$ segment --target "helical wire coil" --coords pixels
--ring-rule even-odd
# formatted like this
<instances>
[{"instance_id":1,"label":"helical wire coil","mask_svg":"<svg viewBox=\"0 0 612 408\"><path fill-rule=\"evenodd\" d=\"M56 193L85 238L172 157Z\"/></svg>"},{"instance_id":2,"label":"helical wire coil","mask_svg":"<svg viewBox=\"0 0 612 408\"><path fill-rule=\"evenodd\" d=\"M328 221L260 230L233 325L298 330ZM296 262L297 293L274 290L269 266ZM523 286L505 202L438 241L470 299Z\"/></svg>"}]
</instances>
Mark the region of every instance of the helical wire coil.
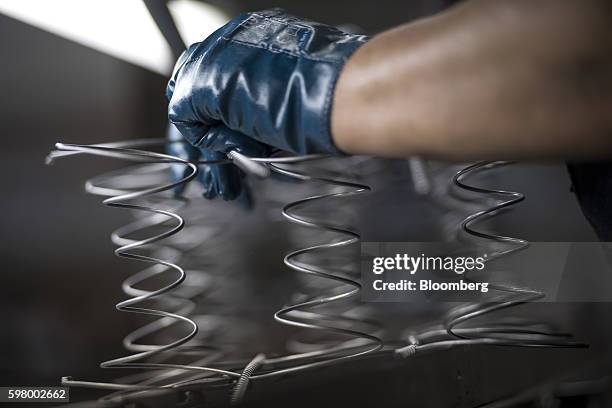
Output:
<instances>
[{"instance_id":1,"label":"helical wire coil","mask_svg":"<svg viewBox=\"0 0 612 408\"><path fill-rule=\"evenodd\" d=\"M112 186L134 183L133 179L139 180L144 179L152 184L161 184L160 177L166 178L168 171L168 164L142 164L97 176L87 181L85 189L88 193L101 196L115 196L132 191L134 188L120 188ZM219 277L212 277L208 270L190 270L186 280L175 290L155 298L156 308L171 309L173 313L193 319L201 315L193 315L200 297L211 289L211 281L217 281ZM156 362L171 359L175 356L182 355L189 357L197 356L197 360L188 362L189 365L207 365L222 358L227 348L206 343L206 338L214 335L215 326L199 327L198 338L191 341L201 343L200 337L204 337L204 343L178 347L171 351L155 357ZM184 262L190 251L198 248L203 242L208 240L208 235L190 234L182 239L166 238L162 247L159 243L149 248L154 257L164 259L173 263ZM149 215L135 210L136 220L117 228L111 235L111 241L120 247L135 242L130 236L145 232L153 227L165 228L169 218L158 214ZM123 343L126 350L136 352L155 349L158 345L142 344L142 339L162 333L165 329L180 322L166 317L162 317L134 330L124 338ZM168 384L201 377L200 373L192 374L187 379L185 370L175 369L152 375L149 371L114 379L119 383L131 383L138 382L139 385ZM161 264L153 264L145 269L128 277L122 284L123 292L129 296L139 296L148 293L138 288L139 284L157 276L167 273L170 268ZM182 196L172 195L168 197L164 195L155 195L140 199L146 206L160 205L169 201L174 205L167 210L174 212L186 210L190 200ZM108 395L105 399L112 399L122 393ZM214 319L214 315L206 312L206 317ZM183 230L181 236L189 231ZM214 236L219 237L218 230ZM216 229L208 225L208 229Z\"/></svg>"},{"instance_id":2,"label":"helical wire coil","mask_svg":"<svg viewBox=\"0 0 612 408\"><path fill-rule=\"evenodd\" d=\"M289 203L282 210L283 215L292 223L336 234L338 238L332 241L313 245L289 252L284 258L284 263L294 271L335 282L348 289L326 295L318 296L283 307L275 313L274 317L278 322L291 326L337 334L361 341L355 342L343 342L338 345L314 351L266 360L267 365L315 359L314 361L285 368L280 368L275 371L277 375L323 366L375 352L381 349L383 344L381 338L350 326L356 324L364 327L364 321L349 321L348 327L339 327L329 322L335 318L319 313L313 313L310 309L355 297L361 290L360 282L351 277L340 274L332 269L313 264L299 261L300 256L334 248L340 248L356 244L360 241L360 234L345 227L310 218L299 214L298 208L336 198L354 196L371 190L367 185L332 178L312 176L294 169L290 169L271 163L269 165L272 171L299 181L323 183L330 186L339 187L344 191L335 191L315 195Z\"/></svg>"},{"instance_id":3,"label":"helical wire coil","mask_svg":"<svg viewBox=\"0 0 612 408\"><path fill-rule=\"evenodd\" d=\"M569 348L583 348L589 345L570 340L571 334L534 329L535 326L547 326L546 324L518 319L510 319L500 320L494 325L481 324L474 327L459 328L458 326L492 313L542 299L545 295L541 292L535 290L497 283L490 283L489 288L507 294L492 301L485 303L472 303L458 307L450 312L442 328L436 328L419 333L413 336L408 346L397 349L396 353L404 357L412 356L418 351L441 349L463 345L485 344L490 345L524 347ZM472 164L458 171L453 178L453 184L463 190L488 196L493 198L504 197L490 206L467 216L460 224L460 230L470 236L490 242L507 244L506 249L498 250L486 255L485 263L527 248L529 244L526 240L478 230L475 225L524 200L522 193L497 189L485 188L467 184L464 180L475 173L512 164L508 161L487 161Z\"/></svg>"},{"instance_id":4,"label":"helical wire coil","mask_svg":"<svg viewBox=\"0 0 612 408\"><path fill-rule=\"evenodd\" d=\"M136 350L135 354L118 358L101 363L101 368L133 368L163 370L169 369L194 371L207 374L214 374L227 378L240 378L240 373L222 369L195 365L149 362L144 360L151 359L169 351L175 351L190 341L196 336L198 329L197 324L191 319L182 315L189 310L170 312L137 305L158 298L175 290L185 281L186 275L184 270L178 265L170 261L142 254L135 251L150 247L179 233L185 226L184 219L173 211L133 203L138 199L171 190L194 179L198 171L197 165L186 160L165 154L133 149L124 146L145 145L154 141L135 141L101 145L56 144L56 153L51 155L49 159L82 153L145 162L156 162L181 164L190 170L178 181L127 193L120 190L108 191L112 196L103 200L103 204L113 207L141 211L157 217L161 216L174 221L175 225L160 233L147 238L136 240L125 239L115 234L114 241L123 244L114 251L118 257L136 260L162 267L161 271L172 270L178 275L173 281L155 290L147 291L133 287L138 283L147 279L158 271L148 269L127 280L127 292L134 296L117 304L116 308L121 311L155 316L161 318L127 337L125 342L129 349ZM189 333L165 345L148 345L136 344L137 339L153 331L171 324L170 321L186 324L189 328ZM132 391L159 387L139 384L134 385L83 381L75 381L67 377L62 380L63 385L80 386L121 391ZM216 164L220 162L216 161L205 164ZM171 387L176 384L169 384L165 387ZM91 191L93 185L87 185ZM150 225L148 221L143 226Z\"/></svg>"}]
</instances>

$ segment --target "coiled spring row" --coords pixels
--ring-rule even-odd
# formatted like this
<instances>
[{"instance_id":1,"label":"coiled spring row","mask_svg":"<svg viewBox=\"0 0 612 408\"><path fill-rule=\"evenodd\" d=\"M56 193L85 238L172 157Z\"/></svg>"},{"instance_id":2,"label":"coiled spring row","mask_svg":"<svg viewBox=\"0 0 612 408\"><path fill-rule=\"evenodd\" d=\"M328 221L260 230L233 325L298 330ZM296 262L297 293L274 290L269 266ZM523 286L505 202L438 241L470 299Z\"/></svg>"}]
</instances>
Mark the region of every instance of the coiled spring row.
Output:
<instances>
[{"instance_id":1,"label":"coiled spring row","mask_svg":"<svg viewBox=\"0 0 612 408\"><path fill-rule=\"evenodd\" d=\"M382 346L382 339L353 327L360 322L350 320L343 326L329 324L333 317L309 311L310 308L348 299L358 294L361 286L356 279L338 274L331 270L299 261L299 256L321 250L344 247L359 242L359 234L348 229L316 221L299 215L297 209L312 203L334 198L355 195L369 190L368 186L322 177L314 177L285 168L283 164L298 163L320 157L282 158L263 158L254 160L267 163L272 171L300 181L323 183L345 190L309 197L287 205L282 214L293 222L304 226L322 229L340 236L332 242L320 244L292 252L285 257L285 262L291 269L341 284L341 290L329 295L315 298L284 307L275 314L275 319L283 324L332 333L351 338L335 346L309 352L270 358L259 357L257 364L237 363L227 369L208 367L200 364L207 359L191 364L176 364L158 361L166 353L180 352L197 335L198 325L186 315L191 309L188 303L178 311L170 312L140 305L171 294L185 281L186 273L175 261L143 254L138 250L149 249L180 232L185 224L183 219L172 210L156 208L136 201L175 189L179 185L186 184L195 178L198 164L224 164L230 161L191 163L180 158L133 148L159 144L161 140L141 140L98 145L57 144L49 159L78 154L89 154L141 162L183 165L188 169L179 181L133 191L98 186L95 180L87 183L86 188L90 193L109 196L102 202L108 206L140 211L151 215L119 229L113 235L113 242L120 245L115 252L117 256L148 263L153 265L124 282L124 291L133 297L118 304L117 310L155 316L161 318L126 336L124 344L133 354L102 363L102 368L132 368L166 370L163 374L132 384L77 381L67 377L62 384L128 392L157 388L174 388L189 384L208 384L220 381L225 382L240 379L235 395L242 395L249 380L287 374L335 363L379 350ZM187 334L165 345L140 344L138 340L156 331L179 322L190 327ZM157 290L147 291L135 288L138 284L156 275L173 271L177 278ZM159 224L167 225L169 219L176 223L165 231L144 239L131 239L127 236ZM156 380L172 378L172 373L178 374L186 371L196 372L189 380L166 381L164 385L155 385ZM247 366L248 372L239 368ZM217 363L224 366L232 365Z\"/></svg>"},{"instance_id":2,"label":"coiled spring row","mask_svg":"<svg viewBox=\"0 0 612 408\"><path fill-rule=\"evenodd\" d=\"M162 374L132 384L77 381L67 378L62 382L67 385L91 387L126 392L160 388L174 388L190 385L236 384L232 400L239 403L250 381L293 373L334 364L375 352L394 353L407 357L421 351L441 349L463 345L481 344L528 347L581 347L585 346L570 340L566 334L540 330L541 324L517 320L500 321L494 325L474 324L464 328L470 321L488 314L539 299L544 295L533 290L498 284L489 287L507 294L495 302L460 306L450 313L443 327L414 334L405 347L383 351L383 341L375 324L341 315L330 315L319 312L317 308L341 303L358 295L361 287L358 279L332 266L305 260L325 251L344 248L359 242L359 234L349 228L303 215L301 209L337 198L354 196L370 190L366 185L330 177L316 177L297 170L294 165L322 157L288 157L254 158L257 162L266 164L272 172L302 182L327 185L331 191L294 201L284 206L282 215L294 224L335 235L335 239L292 251L285 256L284 263L294 271L337 285L326 294L311 296L283 307L274 314L275 320L286 325L346 338L341 341L328 342L313 350L271 357L258 354L255 359L235 362L206 357L189 364L163 363L164 354L191 350L187 345L197 334L198 326L188 315L193 306L187 301L170 297L181 307L170 312L141 305L172 293L185 281L186 273L177 263L178 256L170 260L143 254L139 250L148 249L179 233L185 225L184 220L172 209L162 209L136 201L171 190L194 179L200 164L227 164L231 160L193 163L174 156L134 149L164 143L160 140L145 140L98 145L78 145L58 144L52 158L83 153L149 163L184 166L188 170L182 180L136 191L100 187L94 183L88 183L87 188L90 193L108 196L103 202L109 206L139 211L150 215L120 229L113 234L113 241L120 245L115 252L118 256L151 264L149 268L129 278L124 284L125 293L133 297L118 304L118 310L155 316L159 319L128 335L124 343L134 354L102 363L103 368L133 368L164 370ZM520 250L529 244L524 240L480 231L474 225L525 199L521 193L481 188L467 184L464 180L472 174L509 164L505 162L483 162L466 167L455 175L453 182L460 189L497 198L496 203L465 218L460 229L469 236L507 246L489 254L488 261ZM188 333L165 345L140 344L139 340L156 331L178 323L189 327ZM138 290L137 285L156 274L174 272L175 280L153 291ZM156 225L166 226L170 219L175 225L146 239L129 239L129 235ZM185 371L194 374L188 378L172 379Z\"/></svg>"}]
</instances>

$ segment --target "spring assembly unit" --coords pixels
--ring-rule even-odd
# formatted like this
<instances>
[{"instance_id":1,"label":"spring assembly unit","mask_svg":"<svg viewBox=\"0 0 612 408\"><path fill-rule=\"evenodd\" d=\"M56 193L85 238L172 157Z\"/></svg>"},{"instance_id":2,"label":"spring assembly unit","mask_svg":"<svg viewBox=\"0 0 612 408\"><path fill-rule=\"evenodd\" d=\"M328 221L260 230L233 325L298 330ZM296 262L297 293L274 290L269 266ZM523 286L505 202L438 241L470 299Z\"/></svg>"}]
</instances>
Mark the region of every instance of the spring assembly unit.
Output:
<instances>
[{"instance_id":1,"label":"spring assembly unit","mask_svg":"<svg viewBox=\"0 0 612 408\"><path fill-rule=\"evenodd\" d=\"M489 288L504 294L486 303L473 303L460 306L450 311L443 327L435 327L410 336L409 345L395 350L398 355L405 357L412 356L418 351L447 348L462 345L483 344L520 347L577 348L589 347L585 344L573 341L570 334L554 332L540 329L544 327L549 328L547 324L514 318L497 319L496 325L476 324L469 327L458 327L480 317L541 299L545 296L542 292L500 283L490 283ZM485 195L496 200L490 206L467 216L460 224L460 230L469 236L482 240L489 244L501 244L502 248L496 247L486 253L485 262L490 262L521 250L529 245L526 240L478 230L475 225L498 214L502 211L524 200L524 194L517 192L485 188L467 184L465 178L480 172L513 164L505 161L481 162L467 166L456 173L452 180L455 186L465 191ZM466 273L463 278L470 280Z\"/></svg>"},{"instance_id":2,"label":"spring assembly unit","mask_svg":"<svg viewBox=\"0 0 612 408\"><path fill-rule=\"evenodd\" d=\"M175 212L186 203L186 199L178 200L179 206L161 209L159 195L186 184L195 178L199 165L231 163L230 160L215 162L199 161L195 163L174 156L136 149L164 143L160 138L94 145L58 144L48 160L79 154L88 154L146 163L146 167L137 169L136 175L167 170L169 166L183 165L187 170L181 180L145 187L140 189L110 187L106 185L123 178L133 177L122 170L89 180L85 189L90 193L107 197L102 202L108 206L127 209L144 214L135 221L116 230L112 235L112 241L117 244L116 255L150 264L148 268L128 278L123 285L124 292L132 297L117 304L117 310L154 316L160 318L129 334L124 340L125 347L134 354L101 363L102 368L131 368L146 369L145 373L129 376L112 383L80 381L65 376L63 385L87 387L117 391L106 398L111 399L126 393L163 388L175 388L191 385L203 386L235 383L232 400L237 403L242 399L250 381L262 378L268 378L337 363L378 351L382 348L382 340L372 333L380 329L375 323L345 316L328 315L311 309L343 302L358 295L361 286L357 278L325 266L304 262L301 258L318 252L347 247L358 243L360 238L358 233L348 228L316 220L299 214L299 210L313 204L364 193L369 190L369 186L328 177L315 177L285 166L294 165L324 158L320 156L253 158L245 163L250 166L255 163L285 177L301 182L323 184L331 187L333 191L315 195L287 204L282 214L293 223L333 234L338 237L328 242L293 251L285 256L285 264L294 270L338 285L327 294L309 298L283 308L275 313L275 319L282 324L322 332L349 339L341 341L326 342L324 346L297 353L266 358L262 354L249 361L222 361L222 355L210 347L191 345L198 332L198 325L189 315L195 305L189 299L202 293L192 288L203 282L194 281L190 294L179 296L185 290L186 272L178 263L181 252L160 243L170 241L185 228L185 221ZM174 325L188 326L188 333L167 344L144 344L145 338ZM173 281L155 290L140 289L139 285L155 276L175 274ZM198 359L188 364L168 362L178 354L197 355ZM137 239L131 237L155 228L165 228L149 238ZM157 370L155 375L145 374L148 370ZM177 197L169 197L176 203ZM212 368L210 364L224 368Z\"/></svg>"},{"instance_id":3,"label":"spring assembly unit","mask_svg":"<svg viewBox=\"0 0 612 408\"><path fill-rule=\"evenodd\" d=\"M383 344L381 327L356 312L360 308L353 303L361 289L360 281L347 258L334 255L359 243L360 235L352 228L309 215L308 210L320 206L338 205L340 199L364 194L371 189L365 184L343 180L337 172L323 170L323 176L314 175L312 168L303 171L301 165L325 162L325 156L246 158L238 156L215 162L200 161L194 162L165 154L139 149L164 144L165 140L151 139L95 145L58 144L50 159L80 154L88 154L134 161L146 165L127 175L124 170L90 180L85 186L88 192L106 197L103 202L109 206L132 210L143 215L112 233L112 239L118 246L116 256L140 261L150 266L129 278L123 284L124 292L131 297L117 305L117 310L154 316L158 319L129 334L124 340L125 347L134 354L101 363L104 368L143 368L143 373L129 376L112 383L79 381L64 377L63 384L115 391L109 398L150 389L182 389L190 386L231 388L231 402L238 403L243 399L251 381L288 375L335 364L372 354L410 356L422 351L477 344L529 347L582 347L586 345L572 341L569 335L541 329L547 325L516 319L497 319L496 325L477 323L477 318L543 298L542 292L502 284L488 285L504 295L492 302L462 305L451 311L443 326L421 331L409 337L407 346L396 346L394 341ZM281 214L293 224L317 232L317 237L332 237L322 242L291 251L283 257L285 265L294 271L324 284L314 286L316 293L304 290L273 315L277 322L314 334L307 340L294 338L288 347L289 353L278 355L258 353L247 358L227 359L222 351L208 344L196 342L199 328L193 316L194 298L206 291L205 275L190 272L191 279L180 264L182 251L198 244L193 238L178 240L178 235L185 227L185 221L177 212L189 201L164 194L195 179L199 165L218 165L231 163L239 159L243 168L254 168L263 175L270 173L312 186L324 186L326 190L285 204ZM525 240L480 231L475 225L525 199L521 193L471 186L464 181L469 175L510 164L506 162L483 162L466 167L455 175L452 183L460 189L494 198L494 204L465 218L461 224L461 231L471 237L497 245L488 253L487 262L520 250L529 245ZM169 166L180 166L188 170L179 181L160 183L158 178L141 188L108 186L136 174L149 175L153 172L167 172ZM146 344L146 339L172 326L186 328L188 332L165 344ZM143 290L140 285L151 279L161 276L173 276L172 281L154 290ZM196 356L193 360L173 362L176 356ZM152 230L157 233L146 238L132 238Z\"/></svg>"}]
</instances>

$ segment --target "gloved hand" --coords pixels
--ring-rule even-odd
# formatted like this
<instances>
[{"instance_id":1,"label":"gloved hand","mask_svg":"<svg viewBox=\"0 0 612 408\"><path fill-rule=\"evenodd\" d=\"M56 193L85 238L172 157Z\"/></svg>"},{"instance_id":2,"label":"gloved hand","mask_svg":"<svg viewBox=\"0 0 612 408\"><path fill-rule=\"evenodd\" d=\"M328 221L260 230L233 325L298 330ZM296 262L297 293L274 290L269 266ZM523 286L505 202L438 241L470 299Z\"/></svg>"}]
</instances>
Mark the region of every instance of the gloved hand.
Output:
<instances>
[{"instance_id":1,"label":"gloved hand","mask_svg":"<svg viewBox=\"0 0 612 408\"><path fill-rule=\"evenodd\" d=\"M243 207L250 207L252 203L248 188L244 182L244 174L235 166L231 164L217 164L213 165L199 165L197 179L203 187L203 197L210 199L220 197L227 201L237 199ZM169 124L167 131L167 138L166 151L171 155L193 162L200 160L213 161L222 161L228 159L224 154L207 148L195 147L187 143L174 125ZM254 156L262 156L267 154L267 149L257 142L245 140L240 149L241 151ZM190 170L186 166L179 164L171 164L171 171L172 180L177 181L185 177ZM186 185L182 184L175 188L174 193L180 196L184 191ZM233 151L234 147L230 144L236 142L231 137L224 140ZM241 135L236 136L240 139L245 137Z\"/></svg>"},{"instance_id":2,"label":"gloved hand","mask_svg":"<svg viewBox=\"0 0 612 408\"><path fill-rule=\"evenodd\" d=\"M243 149L248 140L255 140L264 144L299 154L322 153L340 153L332 142L330 120L333 91L341 69L351 54L368 39L364 36L344 33L337 28L300 19L277 9L243 14L235 18L203 41L192 46L179 58L167 88L169 102L169 119L193 145L225 153L235 148L247 155Z\"/></svg>"}]
</instances>

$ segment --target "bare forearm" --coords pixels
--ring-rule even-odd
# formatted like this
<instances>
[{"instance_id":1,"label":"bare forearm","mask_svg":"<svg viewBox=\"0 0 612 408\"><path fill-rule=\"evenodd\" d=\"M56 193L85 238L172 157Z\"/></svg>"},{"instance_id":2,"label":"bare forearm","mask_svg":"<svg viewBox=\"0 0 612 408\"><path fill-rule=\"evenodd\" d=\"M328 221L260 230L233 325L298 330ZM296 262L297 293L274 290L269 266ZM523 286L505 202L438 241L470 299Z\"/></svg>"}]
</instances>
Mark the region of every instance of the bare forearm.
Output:
<instances>
[{"instance_id":1,"label":"bare forearm","mask_svg":"<svg viewBox=\"0 0 612 408\"><path fill-rule=\"evenodd\" d=\"M547 157L572 158L612 156L612 54L608 7L604 1L544 0L473 0L436 17L400 27L375 37L355 53L342 72L335 92L332 119L333 138L339 148L350 153L398 157L416 154L456 159Z\"/></svg>"}]
</instances>

